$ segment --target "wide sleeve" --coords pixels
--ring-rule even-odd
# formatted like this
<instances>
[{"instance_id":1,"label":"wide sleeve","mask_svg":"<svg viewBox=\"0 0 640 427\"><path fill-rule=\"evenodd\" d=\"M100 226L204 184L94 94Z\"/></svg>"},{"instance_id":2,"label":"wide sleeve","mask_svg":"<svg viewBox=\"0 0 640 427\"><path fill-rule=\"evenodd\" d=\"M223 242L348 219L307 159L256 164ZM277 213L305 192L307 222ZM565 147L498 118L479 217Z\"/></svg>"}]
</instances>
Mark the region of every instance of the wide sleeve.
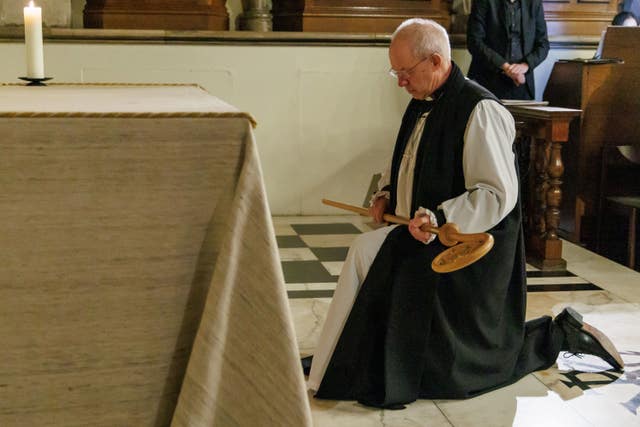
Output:
<instances>
[{"instance_id":1,"label":"wide sleeve","mask_svg":"<svg viewBox=\"0 0 640 427\"><path fill-rule=\"evenodd\" d=\"M382 173L377 183L376 191L374 191L370 198L369 202L369 206L373 206L376 200L381 197L390 198L391 184L390 185L391 165L391 161L389 161L385 169Z\"/></svg>"},{"instance_id":2,"label":"wide sleeve","mask_svg":"<svg viewBox=\"0 0 640 427\"><path fill-rule=\"evenodd\" d=\"M467 46L469 51L474 58L479 58L488 67L494 66L497 71L501 69L502 65L508 61L505 58L489 46L486 41L488 39L489 27L491 19L490 3L486 0L475 0L472 4L471 12L468 19L467 30Z\"/></svg>"},{"instance_id":3,"label":"wide sleeve","mask_svg":"<svg viewBox=\"0 0 640 427\"><path fill-rule=\"evenodd\" d=\"M463 168L466 192L457 197L443 202L439 207L443 212L447 222L455 222L463 233L483 232L497 225L516 205L519 188L518 179L515 167L515 155L513 149L513 144L515 137L515 126L514 119L505 107L493 100L483 100L477 104L470 116L464 135Z\"/></svg>"},{"instance_id":4,"label":"wide sleeve","mask_svg":"<svg viewBox=\"0 0 640 427\"><path fill-rule=\"evenodd\" d=\"M382 173L377 185L377 190L378 192L383 191L390 191L390 184L391 166L391 162L389 161L386 168L385 169Z\"/></svg>"}]
</instances>

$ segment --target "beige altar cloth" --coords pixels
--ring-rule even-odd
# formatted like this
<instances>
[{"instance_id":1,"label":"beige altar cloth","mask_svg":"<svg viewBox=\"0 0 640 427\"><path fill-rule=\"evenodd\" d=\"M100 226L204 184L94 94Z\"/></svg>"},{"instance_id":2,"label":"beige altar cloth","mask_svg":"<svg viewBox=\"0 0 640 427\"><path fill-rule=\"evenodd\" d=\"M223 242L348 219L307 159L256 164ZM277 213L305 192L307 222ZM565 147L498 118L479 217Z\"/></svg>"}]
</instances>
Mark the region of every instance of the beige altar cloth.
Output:
<instances>
[{"instance_id":1,"label":"beige altar cloth","mask_svg":"<svg viewBox=\"0 0 640 427\"><path fill-rule=\"evenodd\" d=\"M158 86L60 85L36 87L0 85L0 213L0 265L0 426L304 426L312 423L269 210L250 117L193 85Z\"/></svg>"}]
</instances>

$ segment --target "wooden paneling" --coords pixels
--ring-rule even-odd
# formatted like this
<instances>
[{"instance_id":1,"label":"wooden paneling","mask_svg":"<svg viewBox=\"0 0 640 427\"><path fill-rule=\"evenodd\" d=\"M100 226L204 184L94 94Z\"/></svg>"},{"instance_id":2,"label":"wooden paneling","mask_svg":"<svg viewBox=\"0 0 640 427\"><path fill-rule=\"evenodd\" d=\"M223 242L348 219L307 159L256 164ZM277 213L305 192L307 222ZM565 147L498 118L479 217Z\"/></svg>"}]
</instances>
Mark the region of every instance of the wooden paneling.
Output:
<instances>
[{"instance_id":1,"label":"wooden paneling","mask_svg":"<svg viewBox=\"0 0 640 427\"><path fill-rule=\"evenodd\" d=\"M328 0L282 0L273 2L273 29L277 31L342 32L375 32L392 33L399 23L410 17L422 17L432 19L440 23L451 32L465 33L465 24L452 26L450 2L442 0L352 0L348 1ZM558 0L544 2L545 15L550 36L599 36L611 21L617 10L618 0ZM466 21L465 16L457 16L456 20L462 22Z\"/></svg>"},{"instance_id":2,"label":"wooden paneling","mask_svg":"<svg viewBox=\"0 0 640 427\"><path fill-rule=\"evenodd\" d=\"M353 0L349 1L327 0L284 0L273 2L273 28L277 31L343 32L368 32L391 33L404 20L413 17L420 17L432 19L449 29L450 21L449 4L440 0Z\"/></svg>"},{"instance_id":3,"label":"wooden paneling","mask_svg":"<svg viewBox=\"0 0 640 427\"><path fill-rule=\"evenodd\" d=\"M453 33L465 33L466 15L454 15L456 24L452 26L451 3L447 0L273 0L272 5L273 31L292 31L354 33L391 33L403 20L413 17L421 17L435 20ZM229 18L224 0L87 0L84 12L84 24L85 28L126 29L205 30L221 31L229 29ZM545 0L544 6L549 36L599 36L610 22L617 11L618 0ZM247 3L243 1L246 13Z\"/></svg>"},{"instance_id":4,"label":"wooden paneling","mask_svg":"<svg viewBox=\"0 0 640 427\"><path fill-rule=\"evenodd\" d=\"M618 0L573 0L553 1L547 0L543 2L545 12L545 16L549 36L567 36L574 35L599 36L604 29L610 24L617 11Z\"/></svg>"},{"instance_id":5,"label":"wooden paneling","mask_svg":"<svg viewBox=\"0 0 640 427\"><path fill-rule=\"evenodd\" d=\"M122 29L153 29L176 30L229 30L229 19L224 0L87 0L84 10L84 28Z\"/></svg>"}]
</instances>

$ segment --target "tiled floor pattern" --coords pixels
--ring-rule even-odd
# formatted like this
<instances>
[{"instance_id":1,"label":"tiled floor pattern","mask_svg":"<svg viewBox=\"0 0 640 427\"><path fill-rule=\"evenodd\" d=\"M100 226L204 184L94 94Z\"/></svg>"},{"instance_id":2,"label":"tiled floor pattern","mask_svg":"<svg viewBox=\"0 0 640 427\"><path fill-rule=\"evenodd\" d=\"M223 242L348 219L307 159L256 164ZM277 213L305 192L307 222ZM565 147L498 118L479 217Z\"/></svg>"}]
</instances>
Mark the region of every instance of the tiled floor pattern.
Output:
<instances>
[{"instance_id":1,"label":"tiled floor pattern","mask_svg":"<svg viewBox=\"0 0 640 427\"><path fill-rule=\"evenodd\" d=\"M362 223L360 228L352 223L293 223L288 224L291 230L285 230L284 225L279 228L280 232L292 231L296 234L284 234L276 236L279 248L282 266L289 298L331 298L350 243L354 237L361 233L369 225ZM576 291L599 290L600 288L568 271L558 271L544 272L528 266L527 276L528 292Z\"/></svg>"},{"instance_id":2,"label":"tiled floor pattern","mask_svg":"<svg viewBox=\"0 0 640 427\"><path fill-rule=\"evenodd\" d=\"M349 401L322 401L309 396L315 426L382 426L393 427L416 426L640 426L640 293L640 274L564 241L564 257L568 263L568 272L543 272L531 267L527 270L528 298L527 318L556 314L569 304L582 313L586 320L603 331L614 341L627 365L624 373L613 372L603 360L588 355L581 358L565 354L559 357L557 366L529 375L515 384L472 399L443 401L419 400L400 412L371 409ZM349 244L357 234L370 229L366 218L354 216L332 216L328 217L274 217L274 224L301 355L312 354L328 308Z\"/></svg>"}]
</instances>

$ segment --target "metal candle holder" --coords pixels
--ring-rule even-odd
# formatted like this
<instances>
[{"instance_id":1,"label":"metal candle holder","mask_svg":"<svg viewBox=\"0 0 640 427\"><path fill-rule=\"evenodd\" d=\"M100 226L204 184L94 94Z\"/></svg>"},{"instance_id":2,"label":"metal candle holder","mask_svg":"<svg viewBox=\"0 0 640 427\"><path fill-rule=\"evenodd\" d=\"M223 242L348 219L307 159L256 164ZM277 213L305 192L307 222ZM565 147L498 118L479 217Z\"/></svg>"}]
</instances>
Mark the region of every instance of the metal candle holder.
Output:
<instances>
[{"instance_id":1,"label":"metal candle holder","mask_svg":"<svg viewBox=\"0 0 640 427\"><path fill-rule=\"evenodd\" d=\"M43 82L53 79L52 77L35 78L33 77L19 77L19 79L29 82L26 86L45 86L47 85Z\"/></svg>"}]
</instances>

